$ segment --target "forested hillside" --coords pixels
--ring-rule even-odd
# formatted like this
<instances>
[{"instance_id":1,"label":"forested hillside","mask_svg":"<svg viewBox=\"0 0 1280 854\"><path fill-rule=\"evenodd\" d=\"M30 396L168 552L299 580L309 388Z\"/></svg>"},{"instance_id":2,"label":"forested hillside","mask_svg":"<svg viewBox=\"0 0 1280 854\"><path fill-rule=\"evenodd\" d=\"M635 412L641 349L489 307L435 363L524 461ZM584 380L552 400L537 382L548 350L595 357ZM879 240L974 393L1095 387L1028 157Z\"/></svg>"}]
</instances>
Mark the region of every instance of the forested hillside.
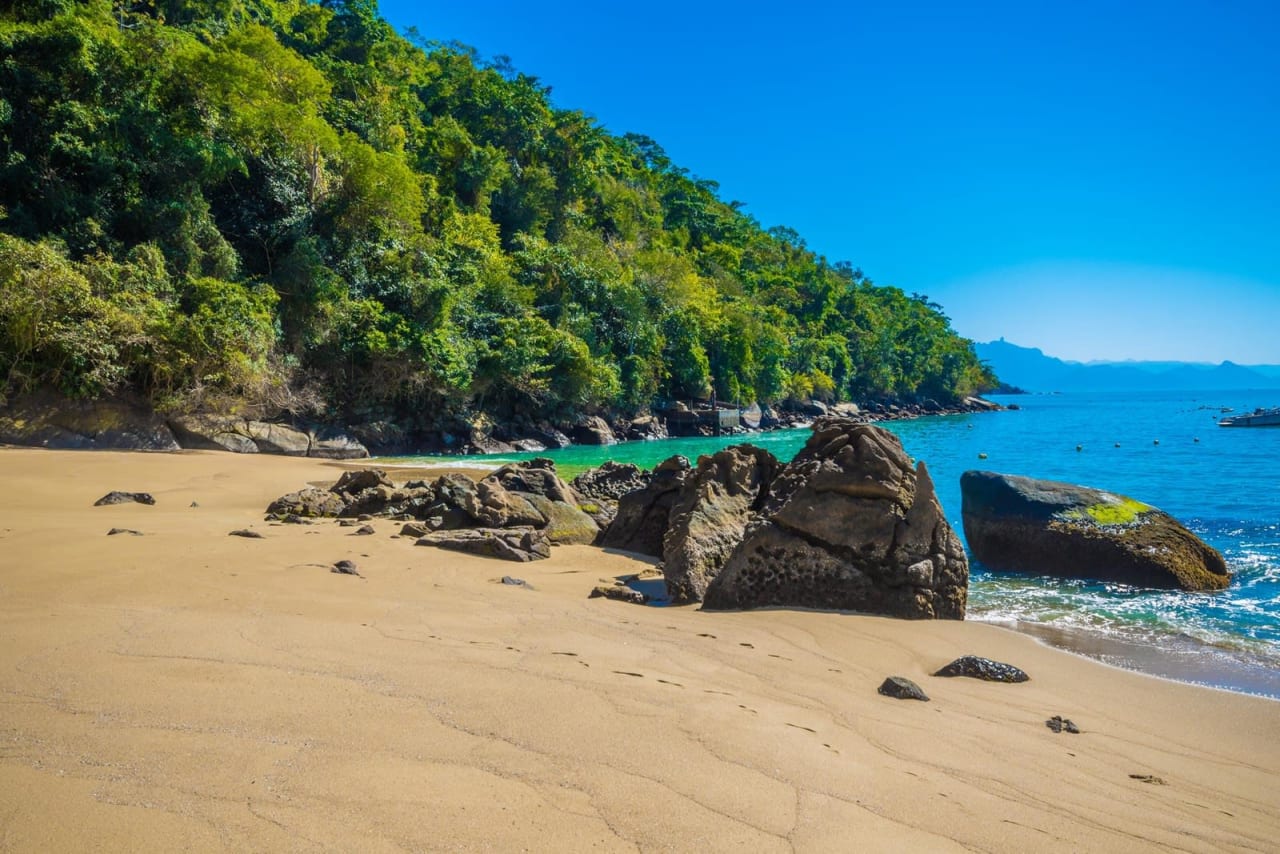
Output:
<instances>
[{"instance_id":1,"label":"forested hillside","mask_svg":"<svg viewBox=\"0 0 1280 854\"><path fill-rule=\"evenodd\" d=\"M50 387L81 398L129 390L165 410L248 405L306 417L428 419L476 412L556 418L583 411L635 412L658 401L708 396L735 401L926 396L944 400L974 392L992 379L928 299L874 284L848 263L828 263L787 228L766 229L642 136L613 136L583 113L554 106L543 83L461 48L402 36L380 18L374 0L313 3L296 0L10 0L0 3L0 394Z\"/></svg>"}]
</instances>

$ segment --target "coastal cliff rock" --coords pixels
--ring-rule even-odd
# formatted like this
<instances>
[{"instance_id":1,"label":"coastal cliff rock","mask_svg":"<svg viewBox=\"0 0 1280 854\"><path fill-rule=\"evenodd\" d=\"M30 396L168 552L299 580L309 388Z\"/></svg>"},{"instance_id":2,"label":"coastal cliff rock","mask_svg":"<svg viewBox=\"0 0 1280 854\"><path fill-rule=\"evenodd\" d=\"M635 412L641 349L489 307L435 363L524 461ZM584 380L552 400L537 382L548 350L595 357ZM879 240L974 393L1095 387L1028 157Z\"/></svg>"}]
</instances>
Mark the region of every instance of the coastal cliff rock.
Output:
<instances>
[{"instance_id":1,"label":"coastal cliff rock","mask_svg":"<svg viewBox=\"0 0 1280 854\"><path fill-rule=\"evenodd\" d=\"M617 515L599 541L600 546L620 549L662 558L664 538L668 528L672 508L679 497L682 487L690 475L690 463L684 456L674 456L656 466L649 481L643 488L623 495L618 502Z\"/></svg>"},{"instance_id":2,"label":"coastal cliff rock","mask_svg":"<svg viewBox=\"0 0 1280 854\"><path fill-rule=\"evenodd\" d=\"M994 571L1015 571L1118 582L1145 587L1220 590L1230 583L1230 574L1221 555L1165 512L1127 497L1084 486L981 471L967 471L961 477L962 513L966 537L976 559Z\"/></svg>"},{"instance_id":3,"label":"coastal cliff rock","mask_svg":"<svg viewBox=\"0 0 1280 854\"><path fill-rule=\"evenodd\" d=\"M597 416L583 417L573 428L570 434L573 440L579 444L586 445L612 445L617 441L613 431L605 420Z\"/></svg>"},{"instance_id":4,"label":"coastal cliff rock","mask_svg":"<svg viewBox=\"0 0 1280 854\"><path fill-rule=\"evenodd\" d=\"M768 451L749 445L739 445L700 458L697 467L685 481L669 513L668 527L663 540L663 570L669 596L674 603L701 601L708 585L741 540L747 523L782 466Z\"/></svg>"},{"instance_id":5,"label":"coastal cliff rock","mask_svg":"<svg viewBox=\"0 0 1280 854\"><path fill-rule=\"evenodd\" d=\"M369 457L369 451L352 435L333 427L319 427L307 430L293 426L222 415L195 414L171 417L166 423L183 449L221 450L239 453L261 453L336 459L360 459Z\"/></svg>"},{"instance_id":6,"label":"coastal cliff rock","mask_svg":"<svg viewBox=\"0 0 1280 854\"><path fill-rule=\"evenodd\" d=\"M145 407L121 400L83 401L69 400L45 391L19 398L0 410L0 443L57 449L138 450L173 451L180 447L164 420Z\"/></svg>"},{"instance_id":7,"label":"coastal cliff rock","mask_svg":"<svg viewBox=\"0 0 1280 854\"><path fill-rule=\"evenodd\" d=\"M706 590L702 607L713 610L779 606L796 606L859 611L911 618L964 618L967 595L968 565L960 542L946 521L923 462L913 468L897 437L882 429L846 418L827 418L814 425L814 433L800 454L774 479L753 522Z\"/></svg>"}]
</instances>

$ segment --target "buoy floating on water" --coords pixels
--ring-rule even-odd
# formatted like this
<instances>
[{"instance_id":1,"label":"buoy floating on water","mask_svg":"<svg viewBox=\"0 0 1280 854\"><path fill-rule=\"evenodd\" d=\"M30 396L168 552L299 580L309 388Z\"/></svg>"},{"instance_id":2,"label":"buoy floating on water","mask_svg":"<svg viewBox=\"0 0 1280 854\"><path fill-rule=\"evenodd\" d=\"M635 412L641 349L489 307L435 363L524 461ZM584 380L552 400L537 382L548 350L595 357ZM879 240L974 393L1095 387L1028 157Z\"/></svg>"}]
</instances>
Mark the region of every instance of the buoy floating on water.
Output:
<instances>
[{"instance_id":1,"label":"buoy floating on water","mask_svg":"<svg viewBox=\"0 0 1280 854\"><path fill-rule=\"evenodd\" d=\"M1114 446L1114 447L1119 448L1121 447L1121 443L1117 442L1116 442Z\"/></svg>"},{"instance_id":2,"label":"buoy floating on water","mask_svg":"<svg viewBox=\"0 0 1280 854\"><path fill-rule=\"evenodd\" d=\"M1076 447L1076 451L1080 453L1083 449L1083 446L1079 444Z\"/></svg>"},{"instance_id":3,"label":"buoy floating on water","mask_svg":"<svg viewBox=\"0 0 1280 854\"><path fill-rule=\"evenodd\" d=\"M978 456L979 459L984 460L988 458L988 455L985 453L979 453Z\"/></svg>"},{"instance_id":4,"label":"buoy floating on water","mask_svg":"<svg viewBox=\"0 0 1280 854\"><path fill-rule=\"evenodd\" d=\"M1160 440L1156 439L1154 441L1153 439L1153 444L1157 446L1160 444Z\"/></svg>"},{"instance_id":5,"label":"buoy floating on water","mask_svg":"<svg viewBox=\"0 0 1280 854\"><path fill-rule=\"evenodd\" d=\"M1196 437L1193 439L1194 443L1198 443L1200 442L1200 438L1198 437Z\"/></svg>"}]
</instances>

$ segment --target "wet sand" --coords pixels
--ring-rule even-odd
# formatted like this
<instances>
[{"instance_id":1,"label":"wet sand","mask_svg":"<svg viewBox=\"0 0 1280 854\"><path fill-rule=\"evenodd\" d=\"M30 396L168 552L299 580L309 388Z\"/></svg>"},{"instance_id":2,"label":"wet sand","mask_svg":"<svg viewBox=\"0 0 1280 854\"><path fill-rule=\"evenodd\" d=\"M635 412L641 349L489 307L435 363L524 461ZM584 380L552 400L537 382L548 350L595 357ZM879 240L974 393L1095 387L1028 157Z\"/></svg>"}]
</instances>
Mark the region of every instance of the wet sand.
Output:
<instances>
[{"instance_id":1,"label":"wet sand","mask_svg":"<svg viewBox=\"0 0 1280 854\"><path fill-rule=\"evenodd\" d=\"M363 537L332 523L275 527L261 521L268 501L307 483L330 483L341 468L321 461L208 453L161 455L2 449L0 473L0 850L114 850L712 850L1265 851L1280 832L1280 702L1133 674L1048 647L1027 636L981 623L919 622L802 611L704 613L688 608L645 608L585 597L594 584L645 567L643 559L586 547L557 547L550 561L514 565L415 546L388 520ZM1009 686L927 675L965 653L986 655L1027 669L1033 681ZM887 699L875 689L890 674L913 678L933 698L930 704ZM112 489L151 492L157 505L91 506ZM1056 735L1043 725L1052 714L1070 717L1084 733ZM327 568L340 558L356 561L363 578L333 574ZM505 573L526 579L527 589L496 583ZM136 528L142 535L105 536L111 527ZM250 526L262 540L227 536Z\"/></svg>"}]
</instances>

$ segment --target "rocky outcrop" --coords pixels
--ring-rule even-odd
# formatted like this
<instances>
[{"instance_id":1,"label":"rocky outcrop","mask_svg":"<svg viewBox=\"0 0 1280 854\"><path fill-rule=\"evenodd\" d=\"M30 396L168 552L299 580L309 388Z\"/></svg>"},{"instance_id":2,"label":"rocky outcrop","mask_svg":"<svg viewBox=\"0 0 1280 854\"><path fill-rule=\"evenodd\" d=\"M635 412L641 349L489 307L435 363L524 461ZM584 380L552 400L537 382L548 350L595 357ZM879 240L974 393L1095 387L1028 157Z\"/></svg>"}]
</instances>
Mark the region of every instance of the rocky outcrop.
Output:
<instances>
[{"instance_id":1,"label":"rocky outcrop","mask_svg":"<svg viewBox=\"0 0 1280 854\"><path fill-rule=\"evenodd\" d=\"M700 458L697 467L684 483L670 511L668 526L663 542L663 570L669 596L674 603L701 601L708 585L743 538L744 529L782 466L770 452L750 445L739 445Z\"/></svg>"},{"instance_id":2,"label":"rocky outcrop","mask_svg":"<svg viewBox=\"0 0 1280 854\"><path fill-rule=\"evenodd\" d=\"M779 473L758 503L759 508L742 539L707 586L702 607L709 609L797 606L859 611L911 618L964 618L967 595L968 565L962 546L946 521L924 463L913 466L893 433L851 419L830 418L819 421L803 451Z\"/></svg>"},{"instance_id":3,"label":"rocky outcrop","mask_svg":"<svg viewBox=\"0 0 1280 854\"><path fill-rule=\"evenodd\" d=\"M690 472L690 462L682 456L674 456L658 465L644 488L625 494L618 502L617 515L598 543L603 546L659 557L663 556L663 541L668 528L671 511Z\"/></svg>"},{"instance_id":4,"label":"rocky outcrop","mask_svg":"<svg viewBox=\"0 0 1280 854\"><path fill-rule=\"evenodd\" d=\"M364 520L378 517L410 522L400 528L400 536L417 536L425 544L442 544L451 548L518 559L508 553L513 549L536 555L542 549L520 546L525 531L534 531L533 543L580 544L593 542L601 531L592 515L585 511L573 489L557 476L551 460L541 459L505 466L477 483L463 474L444 474L429 484L418 480L397 486L382 469L348 470L328 489L310 487L278 498L267 508L271 518L302 519L322 516ZM501 536L495 544L493 531L516 531L519 537ZM435 536L460 531L458 537ZM483 535L466 532L484 530Z\"/></svg>"},{"instance_id":5,"label":"rocky outcrop","mask_svg":"<svg viewBox=\"0 0 1280 854\"><path fill-rule=\"evenodd\" d=\"M1221 555L1166 513L1132 498L1088 487L982 471L968 471L961 477L962 513L966 537L975 558L990 570L1020 572L1119 582L1142 587L1220 590L1230 583L1230 574Z\"/></svg>"},{"instance_id":6,"label":"rocky outcrop","mask_svg":"<svg viewBox=\"0 0 1280 854\"><path fill-rule=\"evenodd\" d=\"M668 433L665 424L657 417L653 415L645 415L633 419L626 424L625 435L628 440L651 440L668 438Z\"/></svg>"}]
</instances>

